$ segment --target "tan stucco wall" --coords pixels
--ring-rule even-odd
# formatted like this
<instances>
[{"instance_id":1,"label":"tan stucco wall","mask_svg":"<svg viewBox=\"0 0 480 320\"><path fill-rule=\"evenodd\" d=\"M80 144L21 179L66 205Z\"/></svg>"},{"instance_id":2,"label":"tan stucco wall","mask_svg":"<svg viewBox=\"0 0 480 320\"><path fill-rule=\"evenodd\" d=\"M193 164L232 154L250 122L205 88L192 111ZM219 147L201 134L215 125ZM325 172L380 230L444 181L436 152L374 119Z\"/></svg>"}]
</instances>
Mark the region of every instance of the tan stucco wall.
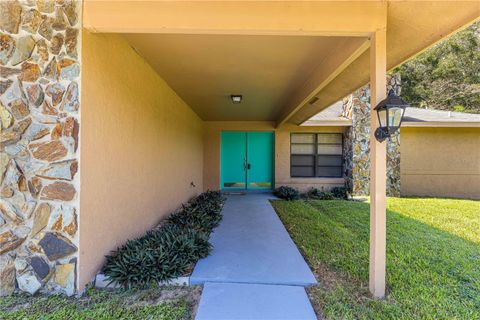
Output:
<instances>
[{"instance_id":1,"label":"tan stucco wall","mask_svg":"<svg viewBox=\"0 0 480 320\"><path fill-rule=\"evenodd\" d=\"M344 186L344 178L290 178L290 133L295 132L344 132L346 127L302 127L290 124L286 124L276 129L273 122L253 122L247 121L243 122L231 121L209 121L205 123L204 148L204 189L218 190L220 186L220 147L221 141L220 137L222 131L275 131L275 186L288 185L304 191L312 187L328 189L335 186Z\"/></svg>"},{"instance_id":2,"label":"tan stucco wall","mask_svg":"<svg viewBox=\"0 0 480 320\"><path fill-rule=\"evenodd\" d=\"M401 195L435 196L444 197L474 198L480 200L480 128L424 128L402 127L400 148L401 156Z\"/></svg>"},{"instance_id":3,"label":"tan stucco wall","mask_svg":"<svg viewBox=\"0 0 480 320\"><path fill-rule=\"evenodd\" d=\"M200 119L126 42L120 35L94 34L84 31L83 35L82 96L82 121L86 122L81 131L81 195L79 285L80 291L95 274L103 264L105 255L129 239L141 235L191 196L202 191L203 145L203 123Z\"/></svg>"}]
</instances>

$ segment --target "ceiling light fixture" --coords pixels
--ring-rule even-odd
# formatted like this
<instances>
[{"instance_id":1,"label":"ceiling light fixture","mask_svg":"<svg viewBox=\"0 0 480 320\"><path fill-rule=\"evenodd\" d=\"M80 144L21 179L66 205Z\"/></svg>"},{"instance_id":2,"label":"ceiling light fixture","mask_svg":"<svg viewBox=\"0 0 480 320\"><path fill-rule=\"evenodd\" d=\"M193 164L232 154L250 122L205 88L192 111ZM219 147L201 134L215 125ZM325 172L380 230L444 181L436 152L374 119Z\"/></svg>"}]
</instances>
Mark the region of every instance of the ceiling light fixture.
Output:
<instances>
[{"instance_id":1,"label":"ceiling light fixture","mask_svg":"<svg viewBox=\"0 0 480 320\"><path fill-rule=\"evenodd\" d=\"M237 104L241 103L242 101L243 96L241 95L233 95L233 94L229 97L231 97L232 103Z\"/></svg>"}]
</instances>

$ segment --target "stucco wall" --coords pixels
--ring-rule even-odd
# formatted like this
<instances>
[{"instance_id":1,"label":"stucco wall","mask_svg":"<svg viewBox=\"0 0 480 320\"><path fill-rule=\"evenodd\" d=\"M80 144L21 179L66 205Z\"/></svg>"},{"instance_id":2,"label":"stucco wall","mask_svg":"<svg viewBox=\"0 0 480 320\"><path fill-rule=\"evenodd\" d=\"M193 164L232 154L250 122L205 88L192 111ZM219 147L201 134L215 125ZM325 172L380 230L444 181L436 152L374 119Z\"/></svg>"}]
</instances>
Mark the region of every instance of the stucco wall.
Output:
<instances>
[{"instance_id":1,"label":"stucco wall","mask_svg":"<svg viewBox=\"0 0 480 320\"><path fill-rule=\"evenodd\" d=\"M401 132L401 195L408 195L449 197L470 198L480 199L480 128L424 128L402 127Z\"/></svg>"},{"instance_id":2,"label":"stucco wall","mask_svg":"<svg viewBox=\"0 0 480 320\"><path fill-rule=\"evenodd\" d=\"M220 136L222 130L227 131L275 131L275 186L288 185L304 191L311 187L315 187L326 190L336 186L344 186L344 178L290 178L290 133L295 132L344 132L345 127L302 127L290 124L286 124L276 129L273 122L220 122L213 121L209 122L205 122L204 149L204 189L218 190L220 186L220 147L221 141Z\"/></svg>"},{"instance_id":3,"label":"stucco wall","mask_svg":"<svg viewBox=\"0 0 480 320\"><path fill-rule=\"evenodd\" d=\"M81 199L79 285L80 291L103 264L105 255L128 239L138 236L156 224L190 197L202 191L203 145L203 122L128 44L124 38L118 35L94 34L83 31L83 62L82 100L85 105L80 116L86 124L82 129L81 164L82 177L81 182L82 195Z\"/></svg>"}]
</instances>

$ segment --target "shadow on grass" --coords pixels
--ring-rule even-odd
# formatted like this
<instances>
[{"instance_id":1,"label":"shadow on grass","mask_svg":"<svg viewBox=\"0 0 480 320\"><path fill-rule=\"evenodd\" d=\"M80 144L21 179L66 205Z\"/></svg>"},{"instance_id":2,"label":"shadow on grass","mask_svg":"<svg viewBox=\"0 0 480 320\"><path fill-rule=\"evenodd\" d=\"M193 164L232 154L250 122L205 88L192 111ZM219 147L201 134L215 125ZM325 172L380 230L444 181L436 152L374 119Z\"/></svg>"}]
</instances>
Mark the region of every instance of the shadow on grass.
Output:
<instances>
[{"instance_id":1,"label":"shadow on grass","mask_svg":"<svg viewBox=\"0 0 480 320\"><path fill-rule=\"evenodd\" d=\"M325 316L332 318L416 318L475 319L480 318L480 245L395 211L387 210L387 298L381 301L369 299L368 292L369 230L369 204L364 202L340 201L331 201L290 202L280 201L273 202L274 207L295 241L314 270L320 270L320 277L335 273L339 279L333 286L314 289L314 293L320 301L313 302L320 305Z\"/></svg>"}]
</instances>

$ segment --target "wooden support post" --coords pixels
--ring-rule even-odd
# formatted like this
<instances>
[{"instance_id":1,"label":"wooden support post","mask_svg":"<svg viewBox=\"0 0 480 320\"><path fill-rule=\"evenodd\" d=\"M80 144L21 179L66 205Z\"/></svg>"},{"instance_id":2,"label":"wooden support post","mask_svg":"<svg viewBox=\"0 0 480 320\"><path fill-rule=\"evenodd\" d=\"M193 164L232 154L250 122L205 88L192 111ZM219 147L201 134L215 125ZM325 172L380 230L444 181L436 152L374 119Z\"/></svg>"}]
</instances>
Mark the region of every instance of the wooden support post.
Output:
<instances>
[{"instance_id":1,"label":"wooden support post","mask_svg":"<svg viewBox=\"0 0 480 320\"><path fill-rule=\"evenodd\" d=\"M370 244L369 285L370 291L375 298L383 298L385 294L386 250L386 141L381 143L376 140L374 136L374 132L379 125L377 115L373 108L382 100L386 98L386 30L378 30L371 37L370 59L371 121L370 148L371 167L370 178L370 195L371 199L370 208Z\"/></svg>"}]
</instances>

